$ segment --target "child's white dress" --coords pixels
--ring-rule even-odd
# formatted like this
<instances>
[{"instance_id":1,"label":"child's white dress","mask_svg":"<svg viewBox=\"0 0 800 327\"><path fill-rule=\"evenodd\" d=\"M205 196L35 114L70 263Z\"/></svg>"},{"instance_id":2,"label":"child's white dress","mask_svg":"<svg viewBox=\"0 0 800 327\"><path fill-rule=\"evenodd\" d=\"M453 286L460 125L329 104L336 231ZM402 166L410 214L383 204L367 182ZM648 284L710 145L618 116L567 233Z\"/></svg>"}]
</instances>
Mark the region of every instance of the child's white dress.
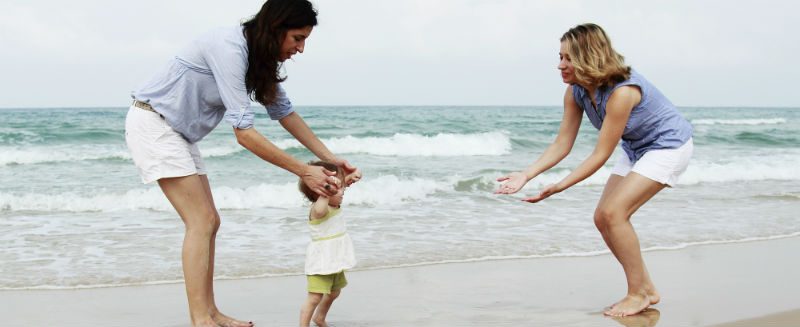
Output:
<instances>
[{"instance_id":1,"label":"child's white dress","mask_svg":"<svg viewBox=\"0 0 800 327\"><path fill-rule=\"evenodd\" d=\"M312 240L307 249L305 265L305 275L325 275L334 274L350 268L354 267L356 263L352 241L347 232L344 218L340 208L329 207L329 213L321 219L315 220L309 220L308 224Z\"/></svg>"}]
</instances>

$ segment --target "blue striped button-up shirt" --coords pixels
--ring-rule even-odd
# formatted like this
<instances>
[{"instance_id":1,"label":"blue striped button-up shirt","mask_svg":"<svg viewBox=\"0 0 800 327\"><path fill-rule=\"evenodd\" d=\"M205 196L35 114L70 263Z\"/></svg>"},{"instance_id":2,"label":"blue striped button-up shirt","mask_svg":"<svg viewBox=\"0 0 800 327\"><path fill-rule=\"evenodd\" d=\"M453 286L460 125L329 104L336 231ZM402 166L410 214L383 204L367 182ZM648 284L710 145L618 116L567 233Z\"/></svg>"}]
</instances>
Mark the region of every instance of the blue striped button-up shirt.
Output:
<instances>
[{"instance_id":1,"label":"blue striped button-up shirt","mask_svg":"<svg viewBox=\"0 0 800 327\"><path fill-rule=\"evenodd\" d=\"M154 78L132 93L134 99L148 103L163 116L169 125L191 143L199 141L213 130L223 118L235 128L245 129L252 128L255 114L250 107L250 97L245 86L245 76L248 65L248 50L241 26L214 29L194 41L170 61ZM292 105L279 83L276 100L266 108L269 115L274 121L293 113Z\"/></svg>"}]
</instances>

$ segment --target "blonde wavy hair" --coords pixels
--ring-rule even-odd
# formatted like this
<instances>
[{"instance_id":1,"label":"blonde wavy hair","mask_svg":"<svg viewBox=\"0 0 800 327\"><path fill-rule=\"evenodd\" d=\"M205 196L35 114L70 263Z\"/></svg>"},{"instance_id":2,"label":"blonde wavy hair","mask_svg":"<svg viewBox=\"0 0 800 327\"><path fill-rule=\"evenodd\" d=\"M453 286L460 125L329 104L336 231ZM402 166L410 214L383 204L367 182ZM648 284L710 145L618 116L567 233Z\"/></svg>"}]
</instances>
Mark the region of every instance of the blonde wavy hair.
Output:
<instances>
[{"instance_id":1,"label":"blonde wavy hair","mask_svg":"<svg viewBox=\"0 0 800 327\"><path fill-rule=\"evenodd\" d=\"M577 25L569 30L561 37L560 42L566 42L568 54L574 68L575 76L579 84L597 87L604 86L610 86L626 80L630 77L631 68L625 64L624 57L613 49L610 39L601 27L592 23Z\"/></svg>"}]
</instances>

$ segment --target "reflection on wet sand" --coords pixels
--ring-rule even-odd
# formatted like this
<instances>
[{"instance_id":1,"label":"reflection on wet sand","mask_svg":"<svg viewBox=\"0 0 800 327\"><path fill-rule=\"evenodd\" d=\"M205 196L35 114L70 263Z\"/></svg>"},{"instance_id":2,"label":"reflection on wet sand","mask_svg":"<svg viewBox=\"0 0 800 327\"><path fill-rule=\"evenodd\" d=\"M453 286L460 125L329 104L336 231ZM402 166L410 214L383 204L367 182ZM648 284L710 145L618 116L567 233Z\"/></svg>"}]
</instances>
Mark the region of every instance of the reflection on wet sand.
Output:
<instances>
[{"instance_id":1,"label":"reflection on wet sand","mask_svg":"<svg viewBox=\"0 0 800 327\"><path fill-rule=\"evenodd\" d=\"M648 308L638 314L630 316L618 317L610 317L622 325L628 327L655 327L660 317L660 311L654 308Z\"/></svg>"}]
</instances>

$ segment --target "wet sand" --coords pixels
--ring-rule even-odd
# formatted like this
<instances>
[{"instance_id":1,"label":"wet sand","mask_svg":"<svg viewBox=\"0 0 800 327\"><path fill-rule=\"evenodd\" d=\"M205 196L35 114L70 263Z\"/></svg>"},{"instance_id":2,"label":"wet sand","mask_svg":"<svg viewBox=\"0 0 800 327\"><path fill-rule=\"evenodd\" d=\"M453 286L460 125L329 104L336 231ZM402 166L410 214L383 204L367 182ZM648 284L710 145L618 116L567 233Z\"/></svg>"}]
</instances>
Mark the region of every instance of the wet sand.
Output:
<instances>
[{"instance_id":1,"label":"wet sand","mask_svg":"<svg viewBox=\"0 0 800 327\"><path fill-rule=\"evenodd\" d=\"M800 310L793 310L791 311L783 312L755 318L741 320L733 322L716 325L713 327L747 327L758 326L781 327L791 327L800 326Z\"/></svg>"},{"instance_id":2,"label":"wet sand","mask_svg":"<svg viewBox=\"0 0 800 327\"><path fill-rule=\"evenodd\" d=\"M797 259L800 237L743 243L695 246L679 250L645 252L645 260L664 299L645 314L618 319L602 316L603 308L620 299L625 293L625 281L621 268L611 255L491 261L348 272L349 283L329 314L329 322L336 326L711 326L800 326L800 304L796 300L796 294L800 294L800 263ZM2 326L188 326L188 316L183 284L67 290L40 290L0 291L0 313L6 320ZM305 297L305 276L288 276L271 278L217 281L215 291L220 308L229 315L256 322L257 326L296 326L300 306Z\"/></svg>"}]
</instances>

